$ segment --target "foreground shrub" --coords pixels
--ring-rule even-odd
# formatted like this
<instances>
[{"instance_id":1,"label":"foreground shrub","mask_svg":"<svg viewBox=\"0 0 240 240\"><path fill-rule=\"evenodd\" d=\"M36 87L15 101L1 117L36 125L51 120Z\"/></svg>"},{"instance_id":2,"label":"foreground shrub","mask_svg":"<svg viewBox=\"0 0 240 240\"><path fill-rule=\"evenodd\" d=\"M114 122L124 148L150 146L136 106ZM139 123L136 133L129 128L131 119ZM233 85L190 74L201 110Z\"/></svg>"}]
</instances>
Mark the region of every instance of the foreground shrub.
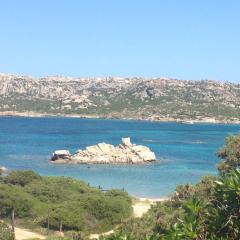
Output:
<instances>
[{"instance_id":1,"label":"foreground shrub","mask_svg":"<svg viewBox=\"0 0 240 240\"><path fill-rule=\"evenodd\" d=\"M218 169L221 175L228 173L230 171L240 167L240 135L235 135L237 136L231 136L226 139L226 143L222 149L218 152L218 155L221 160L220 164L218 165Z\"/></svg>"},{"instance_id":2,"label":"foreground shrub","mask_svg":"<svg viewBox=\"0 0 240 240\"><path fill-rule=\"evenodd\" d=\"M45 240L74 240L76 239L65 238L67 237L62 237L58 236L60 237L49 237ZM77 238L76 240L78 240Z\"/></svg>"},{"instance_id":3,"label":"foreground shrub","mask_svg":"<svg viewBox=\"0 0 240 240\"><path fill-rule=\"evenodd\" d=\"M13 171L8 175L4 178L5 183L9 183L10 184L24 186L30 183L35 180L40 180L41 178L41 176L34 172L30 170L25 170L27 171Z\"/></svg>"},{"instance_id":4,"label":"foreground shrub","mask_svg":"<svg viewBox=\"0 0 240 240\"><path fill-rule=\"evenodd\" d=\"M49 225L52 230L70 230L90 232L99 231L106 231L112 229L115 225L120 223L124 219L129 217L132 212L131 199L125 191L115 190L104 192L97 188L91 187L82 181L75 180L70 178L62 177L42 177L31 171L15 171L6 176L0 184L0 217L9 217L13 208L15 211L15 216L21 220L27 222L31 221L35 224L45 227ZM26 173L26 179L24 177Z\"/></svg>"},{"instance_id":5,"label":"foreground shrub","mask_svg":"<svg viewBox=\"0 0 240 240\"><path fill-rule=\"evenodd\" d=\"M0 207L1 205L0 212L0 217L7 217L11 215L11 212L13 208L15 211L16 217L22 218L31 216L32 208L34 199L30 195L23 191L21 187L17 186L13 186L1 183L0 184Z\"/></svg>"},{"instance_id":6,"label":"foreground shrub","mask_svg":"<svg viewBox=\"0 0 240 240\"><path fill-rule=\"evenodd\" d=\"M15 239L13 238L13 234L11 228L6 224L0 221L0 240L11 240Z\"/></svg>"},{"instance_id":7,"label":"foreground shrub","mask_svg":"<svg viewBox=\"0 0 240 240\"><path fill-rule=\"evenodd\" d=\"M216 191L216 198L213 202L213 208L211 214L211 230L216 233L216 236L221 237L225 237L226 239L230 238L231 239L240 239L240 170L237 169L230 172L226 175L222 177L216 182L217 184L215 189Z\"/></svg>"}]
</instances>

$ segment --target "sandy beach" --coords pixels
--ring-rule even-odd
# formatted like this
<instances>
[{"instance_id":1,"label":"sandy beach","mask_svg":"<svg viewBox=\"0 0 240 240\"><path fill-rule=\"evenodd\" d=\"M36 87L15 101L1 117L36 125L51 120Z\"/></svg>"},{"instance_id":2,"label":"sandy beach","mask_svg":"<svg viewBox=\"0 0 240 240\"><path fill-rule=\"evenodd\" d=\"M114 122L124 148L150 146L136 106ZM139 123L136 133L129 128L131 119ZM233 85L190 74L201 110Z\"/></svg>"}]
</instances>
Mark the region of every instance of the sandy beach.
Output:
<instances>
[{"instance_id":1,"label":"sandy beach","mask_svg":"<svg viewBox=\"0 0 240 240\"><path fill-rule=\"evenodd\" d=\"M136 198L133 203L133 213L134 217L138 218L141 217L150 209L152 205L156 204L158 202L162 202L168 200L168 198Z\"/></svg>"},{"instance_id":2,"label":"sandy beach","mask_svg":"<svg viewBox=\"0 0 240 240\"><path fill-rule=\"evenodd\" d=\"M21 240L36 239L45 239L47 238L43 235L33 232L30 230L16 227L15 230L15 232L16 240Z\"/></svg>"}]
</instances>

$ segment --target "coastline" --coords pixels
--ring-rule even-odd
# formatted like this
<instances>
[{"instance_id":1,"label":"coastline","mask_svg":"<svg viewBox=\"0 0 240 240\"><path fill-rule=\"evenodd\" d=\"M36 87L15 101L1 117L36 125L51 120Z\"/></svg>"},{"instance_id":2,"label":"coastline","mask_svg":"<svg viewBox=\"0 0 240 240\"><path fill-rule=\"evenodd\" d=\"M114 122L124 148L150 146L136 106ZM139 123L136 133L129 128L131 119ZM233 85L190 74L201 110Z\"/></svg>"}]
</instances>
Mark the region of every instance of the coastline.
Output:
<instances>
[{"instance_id":1,"label":"coastline","mask_svg":"<svg viewBox=\"0 0 240 240\"><path fill-rule=\"evenodd\" d=\"M170 198L142 198L133 197L133 205L132 203L133 210L133 214L135 218L141 218L144 214L148 212L148 211L151 207L159 202L163 202L169 200Z\"/></svg>"},{"instance_id":2,"label":"coastline","mask_svg":"<svg viewBox=\"0 0 240 240\"><path fill-rule=\"evenodd\" d=\"M0 112L0 117L20 117L33 118L50 117L71 118L92 119L103 119L124 120L137 121L158 122L172 122L182 124L190 124L188 125L197 124L240 124L240 120L234 120L228 121L222 120L218 120L214 118L204 118L200 120L192 119L176 119L168 117L164 118L156 118L152 117L148 118L139 118L121 117L117 117L105 115L101 115L79 114L66 114L42 113L30 111L28 112L6 111L2 112Z\"/></svg>"},{"instance_id":3,"label":"coastline","mask_svg":"<svg viewBox=\"0 0 240 240\"><path fill-rule=\"evenodd\" d=\"M166 201L170 199L170 197L161 197L155 198L141 197L132 197L135 199L140 202L148 202L153 203Z\"/></svg>"}]
</instances>

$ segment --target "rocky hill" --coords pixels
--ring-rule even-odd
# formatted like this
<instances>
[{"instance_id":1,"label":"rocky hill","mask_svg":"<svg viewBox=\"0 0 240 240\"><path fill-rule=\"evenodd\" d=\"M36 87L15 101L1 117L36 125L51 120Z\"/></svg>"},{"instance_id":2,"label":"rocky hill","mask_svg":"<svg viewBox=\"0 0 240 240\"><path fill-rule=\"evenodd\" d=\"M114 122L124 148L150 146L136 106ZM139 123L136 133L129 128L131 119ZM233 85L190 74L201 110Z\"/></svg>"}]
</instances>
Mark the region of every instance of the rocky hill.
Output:
<instances>
[{"instance_id":1,"label":"rocky hill","mask_svg":"<svg viewBox=\"0 0 240 240\"><path fill-rule=\"evenodd\" d=\"M208 80L196 81L171 79L169 78L124 78L117 77L95 78L78 78L54 76L50 77L46 77L38 79L30 76L19 76L7 74L0 74L0 112L5 115L10 114L28 114L77 115L89 117L123 118L157 120L192 121L209 121L236 122L240 121L240 84L226 83Z\"/></svg>"}]
</instances>

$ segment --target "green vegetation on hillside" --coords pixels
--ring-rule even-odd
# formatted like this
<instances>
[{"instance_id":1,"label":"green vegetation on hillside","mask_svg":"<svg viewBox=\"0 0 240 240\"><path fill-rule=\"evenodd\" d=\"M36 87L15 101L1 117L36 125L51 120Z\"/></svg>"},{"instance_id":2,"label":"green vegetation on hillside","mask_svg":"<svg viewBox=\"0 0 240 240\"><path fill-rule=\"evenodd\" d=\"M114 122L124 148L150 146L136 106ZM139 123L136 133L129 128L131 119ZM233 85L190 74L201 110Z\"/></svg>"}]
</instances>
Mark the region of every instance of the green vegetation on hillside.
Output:
<instances>
[{"instance_id":1,"label":"green vegetation on hillside","mask_svg":"<svg viewBox=\"0 0 240 240\"><path fill-rule=\"evenodd\" d=\"M9 219L13 208L18 222L29 225L30 224L37 226L47 227L49 213L49 221L50 229L55 230L70 230L87 232L104 231L112 229L115 225L120 223L123 219L128 218L132 212L131 199L126 192L118 190L112 190L104 192L99 189L91 187L81 181L63 177L43 177L31 171L13 171L8 175L1 178L0 185L0 217Z\"/></svg>"},{"instance_id":2,"label":"green vegetation on hillside","mask_svg":"<svg viewBox=\"0 0 240 240\"><path fill-rule=\"evenodd\" d=\"M13 240L13 236L12 229L10 229L10 228L7 224L0 221L0 240Z\"/></svg>"}]
</instances>

